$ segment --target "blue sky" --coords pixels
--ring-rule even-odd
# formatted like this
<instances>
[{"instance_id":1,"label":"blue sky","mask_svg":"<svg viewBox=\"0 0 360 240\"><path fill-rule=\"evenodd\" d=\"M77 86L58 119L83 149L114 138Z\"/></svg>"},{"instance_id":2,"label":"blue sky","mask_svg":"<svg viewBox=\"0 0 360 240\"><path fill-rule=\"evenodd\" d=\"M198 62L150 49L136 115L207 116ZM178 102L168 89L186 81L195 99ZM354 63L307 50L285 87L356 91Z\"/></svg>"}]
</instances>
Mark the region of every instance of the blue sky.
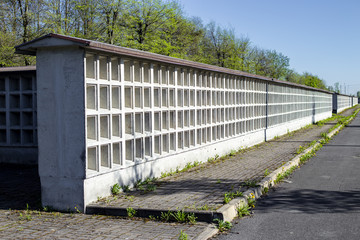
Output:
<instances>
[{"instance_id":1,"label":"blue sky","mask_svg":"<svg viewBox=\"0 0 360 240\"><path fill-rule=\"evenodd\" d=\"M221 26L233 28L238 37L244 36L249 38L253 44L262 48L275 50L282 53L290 58L290 67L300 73L307 72L317 75L325 81L327 85L332 85L336 82L341 83L343 89L346 84L347 93L354 94L360 90L360 0L354 0L179 0L187 16L196 16L201 18L204 24L214 21Z\"/></svg>"}]
</instances>

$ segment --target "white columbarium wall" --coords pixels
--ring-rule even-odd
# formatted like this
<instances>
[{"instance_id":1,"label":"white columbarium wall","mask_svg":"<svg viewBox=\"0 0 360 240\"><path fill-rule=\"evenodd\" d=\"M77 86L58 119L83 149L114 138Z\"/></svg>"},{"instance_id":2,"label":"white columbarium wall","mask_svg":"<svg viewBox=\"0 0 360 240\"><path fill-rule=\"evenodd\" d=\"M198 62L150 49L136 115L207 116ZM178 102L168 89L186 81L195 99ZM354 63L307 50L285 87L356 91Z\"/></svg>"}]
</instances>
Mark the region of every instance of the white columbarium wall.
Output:
<instances>
[{"instance_id":1,"label":"white columbarium wall","mask_svg":"<svg viewBox=\"0 0 360 240\"><path fill-rule=\"evenodd\" d=\"M18 51L37 55L38 101L39 169L41 180L43 205L50 205L59 209L73 209L76 205L80 210L98 197L109 195L111 187L116 183L123 185L132 185L135 181L149 177L157 177L163 172L183 166L188 162L205 161L210 157L226 154L232 150L256 144L330 116L332 111L332 98L331 93L271 80L239 72L118 47L91 41L51 34L17 47Z\"/></svg>"}]
</instances>

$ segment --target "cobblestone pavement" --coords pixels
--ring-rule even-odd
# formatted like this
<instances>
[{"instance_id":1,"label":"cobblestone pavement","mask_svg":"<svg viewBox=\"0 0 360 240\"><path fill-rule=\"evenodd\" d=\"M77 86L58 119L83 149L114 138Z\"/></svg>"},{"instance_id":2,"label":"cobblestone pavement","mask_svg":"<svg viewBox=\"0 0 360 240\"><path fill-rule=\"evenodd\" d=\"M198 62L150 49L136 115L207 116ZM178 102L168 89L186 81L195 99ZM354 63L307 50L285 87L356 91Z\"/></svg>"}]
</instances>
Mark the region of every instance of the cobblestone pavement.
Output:
<instances>
[{"instance_id":1,"label":"cobblestone pavement","mask_svg":"<svg viewBox=\"0 0 360 240\"><path fill-rule=\"evenodd\" d=\"M28 210L0 210L0 239L46 239L82 239L86 240L93 239L133 239L140 240L154 239L159 240L178 239L181 230L187 234L189 239L193 239L201 233L206 228L207 224L199 223L192 225L188 224L166 223L153 221L149 221L129 219L124 219L104 216L77 214L67 214L55 212L51 213Z\"/></svg>"},{"instance_id":2,"label":"cobblestone pavement","mask_svg":"<svg viewBox=\"0 0 360 240\"><path fill-rule=\"evenodd\" d=\"M209 164L203 164L188 171L158 180L154 183L156 186L156 190L148 192L139 190L121 194L115 197L111 197L96 202L90 205L97 206L108 206L122 208L137 208L163 210L169 210L188 209L204 211L211 211L217 209L222 206L225 192L238 190L243 191L247 189L244 183L262 179L266 170L270 173L294 157L299 146L305 146L314 140L318 140L323 132L327 132L336 123L330 122L321 126L314 125L286 135L286 136L256 146L234 156ZM348 116L352 114L355 109L349 109L341 114Z\"/></svg>"}]
</instances>

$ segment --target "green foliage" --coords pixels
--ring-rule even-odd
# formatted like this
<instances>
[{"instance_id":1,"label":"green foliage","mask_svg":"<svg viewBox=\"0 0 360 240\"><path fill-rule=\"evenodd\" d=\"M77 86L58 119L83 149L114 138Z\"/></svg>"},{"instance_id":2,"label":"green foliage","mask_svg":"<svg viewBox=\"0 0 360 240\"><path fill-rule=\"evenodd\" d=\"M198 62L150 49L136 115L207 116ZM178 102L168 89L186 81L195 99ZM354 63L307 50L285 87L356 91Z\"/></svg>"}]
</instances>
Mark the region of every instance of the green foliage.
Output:
<instances>
[{"instance_id":1,"label":"green foliage","mask_svg":"<svg viewBox=\"0 0 360 240\"><path fill-rule=\"evenodd\" d=\"M180 232L179 238L177 239L182 240L188 240L188 236L182 229Z\"/></svg>"},{"instance_id":2,"label":"green foliage","mask_svg":"<svg viewBox=\"0 0 360 240\"><path fill-rule=\"evenodd\" d=\"M252 45L250 39L246 37L238 37L233 28L224 28L213 22L204 25L201 19L194 17L189 19L177 0L87 0L75 1L55 0L33 1L24 0L14 1L6 0L0 2L0 66L14 66L35 64L35 57L15 55L13 46L26 42L50 32L99 41L121 46L133 48L165 55L219 66L265 76L272 78L294 82L318 88L326 88L324 82L316 76L309 73L299 74L289 68L289 58L281 53L274 50L263 49Z\"/></svg>"},{"instance_id":3,"label":"green foliage","mask_svg":"<svg viewBox=\"0 0 360 240\"><path fill-rule=\"evenodd\" d=\"M231 229L232 228L232 224L230 222L221 220L219 219L214 219L214 223L215 222L217 223L217 227L220 232L223 232Z\"/></svg>"},{"instance_id":4,"label":"green foliage","mask_svg":"<svg viewBox=\"0 0 360 240\"><path fill-rule=\"evenodd\" d=\"M269 175L270 173L269 174L269 169L266 169L264 173L264 175L265 177Z\"/></svg>"},{"instance_id":5,"label":"green foliage","mask_svg":"<svg viewBox=\"0 0 360 240\"><path fill-rule=\"evenodd\" d=\"M160 219L161 220L165 222L175 222L186 223L195 224L196 222L197 217L195 217L194 213L189 213L182 211L184 210L180 210L176 212L167 211L169 212L161 212Z\"/></svg>"},{"instance_id":6,"label":"green foliage","mask_svg":"<svg viewBox=\"0 0 360 240\"><path fill-rule=\"evenodd\" d=\"M239 197L243 196L243 193L239 191L235 191L237 192L226 192L224 195L224 200L223 200L225 204L229 203L231 200L237 197Z\"/></svg>"},{"instance_id":7,"label":"green foliage","mask_svg":"<svg viewBox=\"0 0 360 240\"><path fill-rule=\"evenodd\" d=\"M131 218L136 216L136 210L130 207L126 209L127 211L127 216Z\"/></svg>"},{"instance_id":8,"label":"green foliage","mask_svg":"<svg viewBox=\"0 0 360 240\"><path fill-rule=\"evenodd\" d=\"M236 208L238 217L240 218L244 216L248 216L250 215L250 211L249 210L251 209L248 204L243 204L243 205Z\"/></svg>"},{"instance_id":9,"label":"green foliage","mask_svg":"<svg viewBox=\"0 0 360 240\"><path fill-rule=\"evenodd\" d=\"M112 194L114 195L118 195L120 192L121 188L118 183L117 183L113 185L111 189Z\"/></svg>"}]
</instances>

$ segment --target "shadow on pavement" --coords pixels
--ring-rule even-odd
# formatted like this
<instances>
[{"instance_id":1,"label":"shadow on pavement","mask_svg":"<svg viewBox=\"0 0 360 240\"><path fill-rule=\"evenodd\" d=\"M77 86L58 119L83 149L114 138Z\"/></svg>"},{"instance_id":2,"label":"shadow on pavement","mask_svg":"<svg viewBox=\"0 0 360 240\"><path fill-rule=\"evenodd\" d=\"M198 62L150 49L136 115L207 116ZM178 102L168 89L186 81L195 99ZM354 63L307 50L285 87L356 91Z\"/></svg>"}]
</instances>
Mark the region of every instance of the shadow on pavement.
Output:
<instances>
[{"instance_id":1,"label":"shadow on pavement","mask_svg":"<svg viewBox=\"0 0 360 240\"><path fill-rule=\"evenodd\" d=\"M41 207L41 188L39 175L37 166L14 165L6 164L0 164L0 209L26 209L27 203L31 209L37 209Z\"/></svg>"},{"instance_id":2,"label":"shadow on pavement","mask_svg":"<svg viewBox=\"0 0 360 240\"><path fill-rule=\"evenodd\" d=\"M308 189L304 189L300 190L296 190L279 193L272 193L270 197L264 197L256 208L257 210L265 212L284 211L297 211L310 214L323 213L342 213L360 211L360 191L324 191Z\"/></svg>"}]
</instances>

